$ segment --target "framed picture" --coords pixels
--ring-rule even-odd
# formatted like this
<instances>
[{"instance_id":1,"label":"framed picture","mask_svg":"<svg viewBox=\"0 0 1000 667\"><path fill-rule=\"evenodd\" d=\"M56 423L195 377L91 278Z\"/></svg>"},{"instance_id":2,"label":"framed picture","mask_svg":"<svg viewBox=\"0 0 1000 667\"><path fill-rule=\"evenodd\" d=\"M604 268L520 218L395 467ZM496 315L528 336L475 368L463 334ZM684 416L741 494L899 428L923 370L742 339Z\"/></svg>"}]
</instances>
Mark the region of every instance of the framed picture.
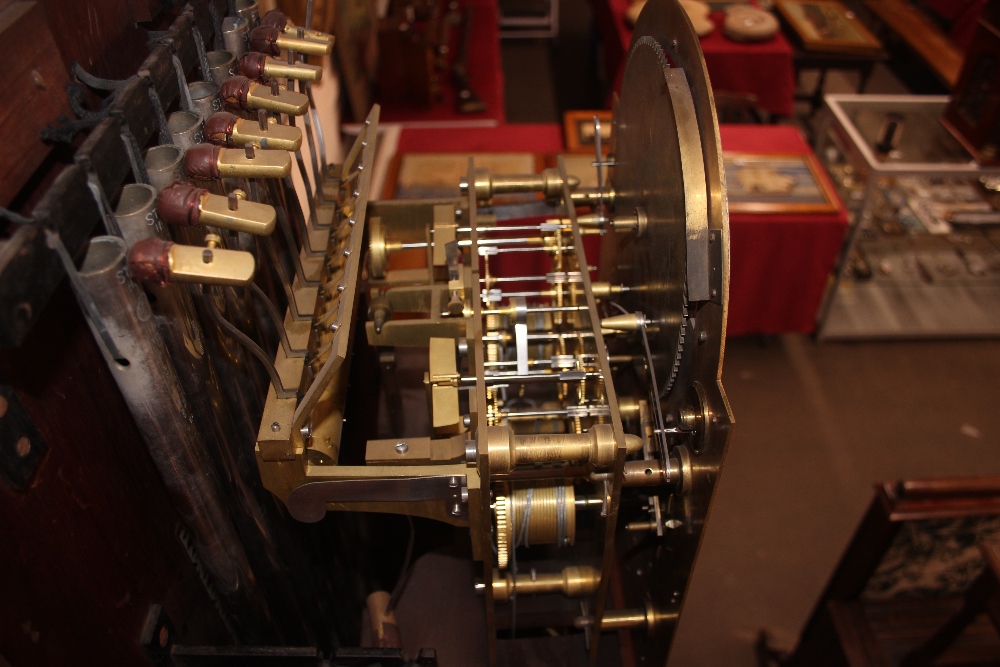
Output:
<instances>
[{"instance_id":1,"label":"framed picture","mask_svg":"<svg viewBox=\"0 0 1000 667\"><path fill-rule=\"evenodd\" d=\"M836 0L778 0L776 6L783 19L792 29L804 49L811 51L856 53L857 54L874 53L882 50L882 44L846 6Z\"/></svg>"},{"instance_id":2,"label":"framed picture","mask_svg":"<svg viewBox=\"0 0 1000 667\"><path fill-rule=\"evenodd\" d=\"M602 153L607 154L610 149L612 134L612 112L608 110L579 110L564 112L564 124L565 142L567 151L573 153L594 153L595 133L594 116L598 117L601 129Z\"/></svg>"},{"instance_id":3,"label":"framed picture","mask_svg":"<svg viewBox=\"0 0 1000 667\"><path fill-rule=\"evenodd\" d=\"M735 213L835 213L838 209L838 199L827 179L821 177L820 166L814 155L808 154L767 155L727 153L723 154L728 196L729 210Z\"/></svg>"},{"instance_id":4,"label":"framed picture","mask_svg":"<svg viewBox=\"0 0 1000 667\"><path fill-rule=\"evenodd\" d=\"M396 155L383 191L383 199L440 198L461 197L459 183L467 175L469 157L473 158L476 168L485 168L496 174L533 174L540 170L543 160L532 153L405 153ZM501 195L494 199L501 203L516 200L537 198L534 194L520 195Z\"/></svg>"}]
</instances>

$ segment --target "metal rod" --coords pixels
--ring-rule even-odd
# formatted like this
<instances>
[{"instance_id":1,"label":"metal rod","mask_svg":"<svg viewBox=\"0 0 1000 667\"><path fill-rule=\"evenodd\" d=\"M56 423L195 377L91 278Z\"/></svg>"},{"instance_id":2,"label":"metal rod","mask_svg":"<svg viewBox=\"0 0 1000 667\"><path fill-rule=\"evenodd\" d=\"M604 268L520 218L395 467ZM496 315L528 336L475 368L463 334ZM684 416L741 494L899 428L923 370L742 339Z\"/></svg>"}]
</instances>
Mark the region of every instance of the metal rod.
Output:
<instances>
[{"instance_id":1,"label":"metal rod","mask_svg":"<svg viewBox=\"0 0 1000 667\"><path fill-rule=\"evenodd\" d=\"M570 331L572 332L552 333L530 333L526 336L528 340L551 340L581 338L593 338L593 332L587 331ZM482 337L483 342L504 342L505 338L503 335L495 334L487 334Z\"/></svg>"},{"instance_id":2,"label":"metal rod","mask_svg":"<svg viewBox=\"0 0 1000 667\"><path fill-rule=\"evenodd\" d=\"M302 321L310 319L311 315L305 314L300 311L294 294L294 290L290 279L286 272L271 238L266 237L258 239L264 246L270 260L277 274L280 282L286 294L289 310L294 321Z\"/></svg>"},{"instance_id":3,"label":"metal rod","mask_svg":"<svg viewBox=\"0 0 1000 667\"><path fill-rule=\"evenodd\" d=\"M499 249L488 246L479 248L479 255L489 255L526 252L537 252L541 251L548 252L566 252L575 249L571 246L540 246L516 247Z\"/></svg>"},{"instance_id":4,"label":"metal rod","mask_svg":"<svg viewBox=\"0 0 1000 667\"><path fill-rule=\"evenodd\" d=\"M295 389L289 389L284 386L281 379L268 355L258 345L224 317L218 310L215 304L215 297L211 288L204 291L204 297L209 313L216 323L243 345L261 362L268 374L272 385L278 398L283 399L291 399L297 396Z\"/></svg>"},{"instance_id":5,"label":"metal rod","mask_svg":"<svg viewBox=\"0 0 1000 667\"><path fill-rule=\"evenodd\" d=\"M289 343L283 321L277 309L272 302L256 283L250 282L249 287L251 294L255 296L273 322L278 333L280 342L285 353L286 357L303 357L307 354L307 349L292 348Z\"/></svg>"},{"instance_id":6,"label":"metal rod","mask_svg":"<svg viewBox=\"0 0 1000 667\"><path fill-rule=\"evenodd\" d=\"M560 272L537 276L489 277L488 283L518 282L554 282L577 283L582 282L581 272L576 271L571 272ZM588 266L588 271L597 271L597 266ZM479 283L486 283L487 279L480 278ZM554 280L558 278L562 278L562 280Z\"/></svg>"},{"instance_id":7,"label":"metal rod","mask_svg":"<svg viewBox=\"0 0 1000 667\"><path fill-rule=\"evenodd\" d=\"M290 211L301 236L301 246L308 255L316 257L325 256L325 249L314 249L311 243L310 228L301 209L291 176L287 176L282 180L283 188L279 188L282 197L280 201L284 204L286 211ZM315 221L316 217L312 197L307 197L310 207L310 219ZM309 281L309 284L318 284L318 281ZM308 187L308 178L303 179Z\"/></svg>"},{"instance_id":8,"label":"metal rod","mask_svg":"<svg viewBox=\"0 0 1000 667\"><path fill-rule=\"evenodd\" d=\"M287 198L284 191L279 187L278 197L274 199L276 215L278 223L286 242L296 275L301 285L319 285L318 281L312 281L307 279L305 275L300 254L299 247L295 240L287 215ZM308 238L307 232L303 241ZM292 193L294 200L294 189Z\"/></svg>"},{"instance_id":9,"label":"metal rod","mask_svg":"<svg viewBox=\"0 0 1000 667\"><path fill-rule=\"evenodd\" d=\"M567 312L586 311L588 306L533 306L525 309L527 313L537 312L541 313L550 312ZM512 309L487 309L482 311L482 314L486 316L491 315L505 315L513 313Z\"/></svg>"},{"instance_id":10,"label":"metal rod","mask_svg":"<svg viewBox=\"0 0 1000 667\"><path fill-rule=\"evenodd\" d=\"M497 372L485 374L486 383L503 383L507 382L524 384L531 383L556 382L576 382L591 379L601 379L602 375L598 372L589 372L579 371L571 374L546 372L524 374ZM466 386L475 386L476 377L461 377L460 384Z\"/></svg>"},{"instance_id":11,"label":"metal rod","mask_svg":"<svg viewBox=\"0 0 1000 667\"><path fill-rule=\"evenodd\" d=\"M542 418L562 418L578 416L595 416L590 414L579 415L584 410L596 409L606 411L610 409L605 405L581 405L576 410L570 409L538 410L501 412L499 416L503 419L514 420L524 420Z\"/></svg>"}]
</instances>

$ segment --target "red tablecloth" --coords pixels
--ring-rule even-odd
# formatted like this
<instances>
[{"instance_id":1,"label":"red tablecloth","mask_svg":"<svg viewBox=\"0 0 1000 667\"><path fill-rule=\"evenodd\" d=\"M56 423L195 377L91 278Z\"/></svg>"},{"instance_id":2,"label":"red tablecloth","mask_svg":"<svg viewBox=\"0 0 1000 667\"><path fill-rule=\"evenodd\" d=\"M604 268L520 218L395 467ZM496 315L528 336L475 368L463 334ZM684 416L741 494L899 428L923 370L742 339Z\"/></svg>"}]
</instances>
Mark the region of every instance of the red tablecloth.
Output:
<instances>
[{"instance_id":1,"label":"red tablecloth","mask_svg":"<svg viewBox=\"0 0 1000 667\"><path fill-rule=\"evenodd\" d=\"M846 213L842 207L835 215L798 214L786 215L732 214L730 220L731 274L728 331L731 336L759 333L768 334L814 331L815 318L828 276L836 260L847 225ZM562 149L562 130L558 124L544 125L510 125L487 129L436 130L406 129L401 134L398 152L518 152L553 153ZM724 125L720 129L723 149L732 152L767 154L808 154L811 150L795 127L776 125ZM544 273L548 269L541 255L528 253L520 257L508 256L493 262L493 270L503 274L513 261L519 271ZM594 236L586 239L588 257L595 266L598 262Z\"/></svg>"},{"instance_id":2,"label":"red tablecloth","mask_svg":"<svg viewBox=\"0 0 1000 667\"><path fill-rule=\"evenodd\" d=\"M455 92L449 72L443 72L442 100L427 107L397 103L382 104L380 123L427 123L445 126L466 123L473 121L501 124L505 121L504 81L500 51L499 27L497 21L497 0L466 0L462 4L474 4L472 36L468 63L471 88L487 106L485 112L477 114L459 114L455 109ZM456 30L452 36L451 53L458 53L460 36Z\"/></svg>"},{"instance_id":3,"label":"red tablecloth","mask_svg":"<svg viewBox=\"0 0 1000 667\"><path fill-rule=\"evenodd\" d=\"M722 31L723 12L715 12L710 16L717 28L711 33L700 39L713 90L756 95L760 108L781 116L792 116L796 81L792 58L792 48L780 32L772 40L755 44L735 42L725 37ZM614 91L620 92L632 31L625 20L625 13L630 5L630 0L592 0L595 22L603 42L608 76L612 78Z\"/></svg>"},{"instance_id":4,"label":"red tablecloth","mask_svg":"<svg viewBox=\"0 0 1000 667\"><path fill-rule=\"evenodd\" d=\"M808 333L814 330L816 314L830 273L836 261L847 226L847 215L841 204L838 214L811 214L770 215L752 214L730 214L730 247L731 251L728 335L733 336L758 333L771 334L794 332ZM747 153L808 154L811 150L796 128L785 126L725 125L720 128L723 150Z\"/></svg>"}]
</instances>

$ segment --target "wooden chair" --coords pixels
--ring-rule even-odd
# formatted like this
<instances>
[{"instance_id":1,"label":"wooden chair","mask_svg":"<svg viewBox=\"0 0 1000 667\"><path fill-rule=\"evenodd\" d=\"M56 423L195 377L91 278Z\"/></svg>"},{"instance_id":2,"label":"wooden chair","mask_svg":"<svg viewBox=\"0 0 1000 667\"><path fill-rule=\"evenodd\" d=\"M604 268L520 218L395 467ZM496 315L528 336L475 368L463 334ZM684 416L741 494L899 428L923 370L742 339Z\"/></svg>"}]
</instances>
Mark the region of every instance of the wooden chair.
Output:
<instances>
[{"instance_id":1,"label":"wooden chair","mask_svg":"<svg viewBox=\"0 0 1000 667\"><path fill-rule=\"evenodd\" d=\"M715 100L717 116L720 123L758 124L763 123L764 113L759 106L759 101L756 95L749 93L738 93L714 89L713 94Z\"/></svg>"},{"instance_id":2,"label":"wooden chair","mask_svg":"<svg viewBox=\"0 0 1000 667\"><path fill-rule=\"evenodd\" d=\"M925 667L933 664L938 657L953 645L966 629L984 612L998 632L1000 632L1000 544L992 542L983 542L978 545L986 565L982 573L967 590L962 608L934 633L929 639L906 655L901 662L901 667Z\"/></svg>"},{"instance_id":3,"label":"wooden chair","mask_svg":"<svg viewBox=\"0 0 1000 667\"><path fill-rule=\"evenodd\" d=\"M982 665L1000 663L1000 638L992 624L978 612L985 608L1000 612L996 587L997 544L1000 540L1000 476L899 481L877 485L875 497L809 619L794 651L787 658L764 645L758 646L759 664L815 667L848 665L852 667L872 666L949 664ZM982 549L990 566L984 569L978 543L992 544Z\"/></svg>"}]
</instances>

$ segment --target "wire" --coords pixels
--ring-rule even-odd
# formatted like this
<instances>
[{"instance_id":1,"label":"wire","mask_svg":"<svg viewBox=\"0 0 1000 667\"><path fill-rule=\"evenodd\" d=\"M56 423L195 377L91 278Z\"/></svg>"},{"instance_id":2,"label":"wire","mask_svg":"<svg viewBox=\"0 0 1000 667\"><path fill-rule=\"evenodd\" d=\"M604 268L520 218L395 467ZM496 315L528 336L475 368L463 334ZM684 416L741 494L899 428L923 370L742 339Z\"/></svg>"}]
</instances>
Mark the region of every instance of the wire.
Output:
<instances>
[{"instance_id":1,"label":"wire","mask_svg":"<svg viewBox=\"0 0 1000 667\"><path fill-rule=\"evenodd\" d=\"M412 565L411 561L415 538L415 532L413 520L411 516L407 516L409 527L409 537L404 559L398 578L387 605L385 613L387 615L393 611L397 605L410 574Z\"/></svg>"},{"instance_id":2,"label":"wire","mask_svg":"<svg viewBox=\"0 0 1000 667\"><path fill-rule=\"evenodd\" d=\"M17 224L32 224L36 221L32 218L23 216L14 211L8 210L10 209L0 207L0 218Z\"/></svg>"},{"instance_id":3,"label":"wire","mask_svg":"<svg viewBox=\"0 0 1000 667\"><path fill-rule=\"evenodd\" d=\"M630 314L630 312L622 306L616 302L612 301L608 301L608 303L612 306L613 306L619 310L624 314Z\"/></svg>"}]
</instances>

